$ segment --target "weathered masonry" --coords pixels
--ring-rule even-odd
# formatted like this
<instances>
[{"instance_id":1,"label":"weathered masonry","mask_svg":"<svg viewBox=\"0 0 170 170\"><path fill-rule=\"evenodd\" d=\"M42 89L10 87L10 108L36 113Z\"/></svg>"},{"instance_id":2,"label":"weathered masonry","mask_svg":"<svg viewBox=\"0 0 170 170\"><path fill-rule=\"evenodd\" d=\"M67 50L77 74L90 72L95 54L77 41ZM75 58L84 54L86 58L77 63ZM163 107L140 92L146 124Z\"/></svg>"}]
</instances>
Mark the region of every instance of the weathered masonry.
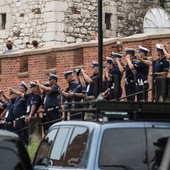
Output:
<instances>
[{"instance_id":1,"label":"weathered masonry","mask_svg":"<svg viewBox=\"0 0 170 170\"><path fill-rule=\"evenodd\" d=\"M50 46L63 45L73 43L88 42L91 38L91 34L97 31L97 23L98 19L97 12L97 0L88 0L84 1L80 0L0 0L0 51L2 48L7 38L11 37L14 38L16 44L22 49L26 48L26 43L30 42L34 39L38 40L41 46L52 47ZM170 0L103 0L103 27L104 37L108 38L120 36L128 36L134 34L143 32L143 20L146 13L149 9L155 6L161 6L169 12L170 10Z\"/></svg>"}]
</instances>

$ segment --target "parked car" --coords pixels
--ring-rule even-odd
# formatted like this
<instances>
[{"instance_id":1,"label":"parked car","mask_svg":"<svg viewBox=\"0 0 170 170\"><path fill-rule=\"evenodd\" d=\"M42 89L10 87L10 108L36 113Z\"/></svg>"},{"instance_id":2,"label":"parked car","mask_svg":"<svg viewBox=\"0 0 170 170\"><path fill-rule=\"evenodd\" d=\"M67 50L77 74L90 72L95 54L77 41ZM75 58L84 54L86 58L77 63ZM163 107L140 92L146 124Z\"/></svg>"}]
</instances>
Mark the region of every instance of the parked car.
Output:
<instances>
[{"instance_id":1,"label":"parked car","mask_svg":"<svg viewBox=\"0 0 170 170\"><path fill-rule=\"evenodd\" d=\"M121 169L138 170L148 170L157 169L160 165L165 146L166 146L167 139L170 134L170 123L150 122L116 122L102 123L78 121L68 121L66 122L57 123L51 127L49 131L42 141L37 151L34 161L34 168L38 170L39 169L51 169L55 170L64 169L84 169L91 170L108 169L117 170Z\"/></svg>"},{"instance_id":2,"label":"parked car","mask_svg":"<svg viewBox=\"0 0 170 170\"><path fill-rule=\"evenodd\" d=\"M31 170L33 169L31 164L29 156L25 147L21 141L20 140L18 136L14 133L3 130L0 130L0 169L3 170Z\"/></svg>"},{"instance_id":3,"label":"parked car","mask_svg":"<svg viewBox=\"0 0 170 170\"><path fill-rule=\"evenodd\" d=\"M165 149L161 163L160 170L170 170L170 136L169 138Z\"/></svg>"},{"instance_id":4,"label":"parked car","mask_svg":"<svg viewBox=\"0 0 170 170\"><path fill-rule=\"evenodd\" d=\"M38 148L34 159L33 164L35 170L69 170L77 169L92 170L123 170L121 169L130 170L157 170L159 169L167 142L170 135L170 124L169 119L164 113L168 109L169 111L169 106L163 110L163 106L155 104L150 108L147 103L146 105L141 103L135 104L116 104L112 103L109 105L106 103L102 103L103 107L100 103L100 107L105 109L100 109L106 116L108 113L110 118L112 114L120 120L106 121L108 122L77 121L73 120L56 123L51 127L43 139ZM128 119L128 116L124 110L130 111L130 117L135 117L136 120ZM121 120L121 114L126 120ZM151 108L159 106L159 109ZM109 112L107 111L117 111L115 112ZM154 119L158 116L158 120ZM163 117L160 122L161 115ZM123 112L116 112L122 110ZM160 112L163 114L156 114ZM150 111L154 109L154 112Z\"/></svg>"}]
</instances>

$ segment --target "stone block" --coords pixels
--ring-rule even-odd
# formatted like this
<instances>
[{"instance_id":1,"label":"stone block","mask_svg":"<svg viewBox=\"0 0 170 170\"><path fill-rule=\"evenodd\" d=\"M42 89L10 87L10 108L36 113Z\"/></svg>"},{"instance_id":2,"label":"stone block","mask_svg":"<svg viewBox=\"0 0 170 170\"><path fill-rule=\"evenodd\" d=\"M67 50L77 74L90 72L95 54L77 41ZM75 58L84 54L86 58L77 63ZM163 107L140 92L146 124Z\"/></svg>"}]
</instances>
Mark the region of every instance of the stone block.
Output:
<instances>
[{"instance_id":1,"label":"stone block","mask_svg":"<svg viewBox=\"0 0 170 170\"><path fill-rule=\"evenodd\" d=\"M47 12L55 11L56 6L56 2L54 1L50 1L46 3L45 6L44 11Z\"/></svg>"},{"instance_id":2,"label":"stone block","mask_svg":"<svg viewBox=\"0 0 170 170\"><path fill-rule=\"evenodd\" d=\"M44 22L46 22L47 23L56 21L56 13L54 12L45 12L44 15Z\"/></svg>"},{"instance_id":3,"label":"stone block","mask_svg":"<svg viewBox=\"0 0 170 170\"><path fill-rule=\"evenodd\" d=\"M81 28L81 33L86 34L87 34L87 29L83 28Z\"/></svg>"},{"instance_id":4,"label":"stone block","mask_svg":"<svg viewBox=\"0 0 170 170\"><path fill-rule=\"evenodd\" d=\"M77 38L76 41L76 43L80 43L84 41L80 38Z\"/></svg>"},{"instance_id":5,"label":"stone block","mask_svg":"<svg viewBox=\"0 0 170 170\"><path fill-rule=\"evenodd\" d=\"M63 12L56 12L55 17L56 22L64 22L64 17L65 13Z\"/></svg>"},{"instance_id":6,"label":"stone block","mask_svg":"<svg viewBox=\"0 0 170 170\"><path fill-rule=\"evenodd\" d=\"M64 31L64 25L66 24L62 23L56 23L56 25L55 29L58 31Z\"/></svg>"},{"instance_id":7,"label":"stone block","mask_svg":"<svg viewBox=\"0 0 170 170\"><path fill-rule=\"evenodd\" d=\"M71 37L67 37L66 40L68 43L74 43L75 42L75 38L70 36Z\"/></svg>"},{"instance_id":8,"label":"stone block","mask_svg":"<svg viewBox=\"0 0 170 170\"><path fill-rule=\"evenodd\" d=\"M88 8L88 10L94 11L95 10L95 6L90 5Z\"/></svg>"},{"instance_id":9,"label":"stone block","mask_svg":"<svg viewBox=\"0 0 170 170\"><path fill-rule=\"evenodd\" d=\"M18 44L22 44L24 42L20 39L18 39L16 40L15 41L16 46Z\"/></svg>"},{"instance_id":10,"label":"stone block","mask_svg":"<svg viewBox=\"0 0 170 170\"><path fill-rule=\"evenodd\" d=\"M20 26L21 29L26 27L25 23L21 23ZM15 27L15 29L13 28L14 31L16 31L16 29L19 29Z\"/></svg>"},{"instance_id":11,"label":"stone block","mask_svg":"<svg viewBox=\"0 0 170 170\"><path fill-rule=\"evenodd\" d=\"M63 0L63 2L59 1L56 1L56 11L64 11L65 12L68 8L68 2L64 2Z\"/></svg>"},{"instance_id":12,"label":"stone block","mask_svg":"<svg viewBox=\"0 0 170 170\"><path fill-rule=\"evenodd\" d=\"M56 40L59 41L65 41L65 34L62 32L57 32L56 35Z\"/></svg>"},{"instance_id":13,"label":"stone block","mask_svg":"<svg viewBox=\"0 0 170 170\"><path fill-rule=\"evenodd\" d=\"M56 23L54 22L50 23L48 23L46 29L47 32L51 32L56 31Z\"/></svg>"},{"instance_id":14,"label":"stone block","mask_svg":"<svg viewBox=\"0 0 170 170\"><path fill-rule=\"evenodd\" d=\"M68 6L68 2L60 1L51 1L47 3L46 3L44 11L46 12L53 11L61 11L59 12L63 11L61 12L65 11L64 12L67 10Z\"/></svg>"},{"instance_id":15,"label":"stone block","mask_svg":"<svg viewBox=\"0 0 170 170\"><path fill-rule=\"evenodd\" d=\"M56 40L55 32L45 32L43 36L42 35L42 40L45 41L51 41Z\"/></svg>"},{"instance_id":16,"label":"stone block","mask_svg":"<svg viewBox=\"0 0 170 170\"><path fill-rule=\"evenodd\" d=\"M7 32L4 30L0 30L0 39L4 39L7 38Z\"/></svg>"}]
</instances>

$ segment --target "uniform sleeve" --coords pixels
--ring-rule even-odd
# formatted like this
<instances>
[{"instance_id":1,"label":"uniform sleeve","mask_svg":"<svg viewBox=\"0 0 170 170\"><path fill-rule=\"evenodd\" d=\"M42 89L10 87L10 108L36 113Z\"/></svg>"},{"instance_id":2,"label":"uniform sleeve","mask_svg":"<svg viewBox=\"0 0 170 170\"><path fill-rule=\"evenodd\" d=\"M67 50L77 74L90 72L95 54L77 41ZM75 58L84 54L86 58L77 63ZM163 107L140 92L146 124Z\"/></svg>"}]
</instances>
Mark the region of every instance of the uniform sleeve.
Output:
<instances>
[{"instance_id":1,"label":"uniform sleeve","mask_svg":"<svg viewBox=\"0 0 170 170\"><path fill-rule=\"evenodd\" d=\"M29 100L30 94L24 94L24 98L27 100L28 98Z\"/></svg>"},{"instance_id":2,"label":"uniform sleeve","mask_svg":"<svg viewBox=\"0 0 170 170\"><path fill-rule=\"evenodd\" d=\"M169 62L166 60L163 64L163 70L164 72L168 72L169 70Z\"/></svg>"},{"instance_id":3,"label":"uniform sleeve","mask_svg":"<svg viewBox=\"0 0 170 170\"><path fill-rule=\"evenodd\" d=\"M34 96L32 100L32 104L37 105L41 103L41 98L38 94L34 94Z\"/></svg>"},{"instance_id":4,"label":"uniform sleeve","mask_svg":"<svg viewBox=\"0 0 170 170\"><path fill-rule=\"evenodd\" d=\"M55 93L59 91L59 86L55 84L53 85L52 85L51 89L52 89L51 93Z\"/></svg>"},{"instance_id":5,"label":"uniform sleeve","mask_svg":"<svg viewBox=\"0 0 170 170\"><path fill-rule=\"evenodd\" d=\"M86 93L86 88L84 88L80 85L78 85L74 91L76 93Z\"/></svg>"},{"instance_id":6,"label":"uniform sleeve","mask_svg":"<svg viewBox=\"0 0 170 170\"><path fill-rule=\"evenodd\" d=\"M143 62L139 62L134 64L134 68L137 70L142 68L145 67L146 64L142 63Z\"/></svg>"}]
</instances>

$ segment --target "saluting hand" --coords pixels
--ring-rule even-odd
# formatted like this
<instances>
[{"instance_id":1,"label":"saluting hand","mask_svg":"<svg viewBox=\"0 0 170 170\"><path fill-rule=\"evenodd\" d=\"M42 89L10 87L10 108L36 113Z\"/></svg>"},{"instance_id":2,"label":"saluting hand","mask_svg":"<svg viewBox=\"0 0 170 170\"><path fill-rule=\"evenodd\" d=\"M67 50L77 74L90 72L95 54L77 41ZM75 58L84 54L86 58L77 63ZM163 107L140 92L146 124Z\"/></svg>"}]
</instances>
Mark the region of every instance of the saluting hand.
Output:
<instances>
[{"instance_id":1,"label":"saluting hand","mask_svg":"<svg viewBox=\"0 0 170 170\"><path fill-rule=\"evenodd\" d=\"M61 93L63 93L65 91L64 88L60 88L59 91Z\"/></svg>"},{"instance_id":2,"label":"saluting hand","mask_svg":"<svg viewBox=\"0 0 170 170\"><path fill-rule=\"evenodd\" d=\"M120 62L119 58L116 58L115 61L117 64Z\"/></svg>"},{"instance_id":3,"label":"saluting hand","mask_svg":"<svg viewBox=\"0 0 170 170\"><path fill-rule=\"evenodd\" d=\"M0 95L3 95L4 93L4 91L2 90L0 90Z\"/></svg>"},{"instance_id":4,"label":"saluting hand","mask_svg":"<svg viewBox=\"0 0 170 170\"><path fill-rule=\"evenodd\" d=\"M163 50L165 47L165 45L161 44L160 43L160 46Z\"/></svg>"},{"instance_id":5,"label":"saluting hand","mask_svg":"<svg viewBox=\"0 0 170 170\"><path fill-rule=\"evenodd\" d=\"M34 82L38 85L39 84L39 80L35 80Z\"/></svg>"},{"instance_id":6,"label":"saluting hand","mask_svg":"<svg viewBox=\"0 0 170 170\"><path fill-rule=\"evenodd\" d=\"M130 60L130 55L128 53L126 56L126 60Z\"/></svg>"}]
</instances>

